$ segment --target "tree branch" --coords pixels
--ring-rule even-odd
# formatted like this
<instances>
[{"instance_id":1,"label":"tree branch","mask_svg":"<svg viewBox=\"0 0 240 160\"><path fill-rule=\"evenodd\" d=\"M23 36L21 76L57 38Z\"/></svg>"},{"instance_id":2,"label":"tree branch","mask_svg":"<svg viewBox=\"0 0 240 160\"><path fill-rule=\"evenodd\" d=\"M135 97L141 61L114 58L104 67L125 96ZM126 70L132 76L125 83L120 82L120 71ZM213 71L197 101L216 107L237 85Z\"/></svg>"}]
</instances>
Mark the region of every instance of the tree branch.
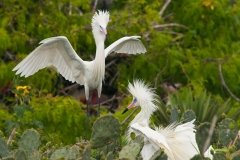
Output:
<instances>
[{"instance_id":1,"label":"tree branch","mask_svg":"<svg viewBox=\"0 0 240 160\"><path fill-rule=\"evenodd\" d=\"M218 70L221 81L222 86L225 88L232 98L239 102L240 102L240 99L234 95L226 84L224 78L223 77L221 63L222 62L218 61Z\"/></svg>"},{"instance_id":2,"label":"tree branch","mask_svg":"<svg viewBox=\"0 0 240 160\"><path fill-rule=\"evenodd\" d=\"M154 29L160 28L173 27L180 27L185 29L189 29L189 28L181 24L175 23L170 23L166 24L162 24L152 25L151 28L156 28Z\"/></svg>"},{"instance_id":3,"label":"tree branch","mask_svg":"<svg viewBox=\"0 0 240 160\"><path fill-rule=\"evenodd\" d=\"M158 73L154 80L154 88L157 88L157 84L159 75L164 72L167 67L169 59L168 57L167 60L166 64L162 70Z\"/></svg>"},{"instance_id":4,"label":"tree branch","mask_svg":"<svg viewBox=\"0 0 240 160\"><path fill-rule=\"evenodd\" d=\"M64 88L59 91L60 92L66 91L69 90L74 89L78 87L79 87L80 84L76 83L72 85Z\"/></svg>"},{"instance_id":5,"label":"tree branch","mask_svg":"<svg viewBox=\"0 0 240 160\"><path fill-rule=\"evenodd\" d=\"M208 136L202 149L202 153L201 151L202 155L207 149L210 143L211 138L214 131L215 126L217 121L217 117L216 114L213 118L209 131Z\"/></svg>"},{"instance_id":6,"label":"tree branch","mask_svg":"<svg viewBox=\"0 0 240 160\"><path fill-rule=\"evenodd\" d=\"M171 0L166 0L164 4L159 13L159 14L161 17L169 4L170 4Z\"/></svg>"},{"instance_id":7,"label":"tree branch","mask_svg":"<svg viewBox=\"0 0 240 160\"><path fill-rule=\"evenodd\" d=\"M102 105L112 101L113 100L118 98L120 97L116 97L115 94L112 98L102 102L99 104ZM93 105L91 106L93 107L97 107L99 105L97 104Z\"/></svg>"},{"instance_id":8,"label":"tree branch","mask_svg":"<svg viewBox=\"0 0 240 160\"><path fill-rule=\"evenodd\" d=\"M182 64L181 63L181 67L183 72L188 80L189 81L191 82L191 80L187 74Z\"/></svg>"},{"instance_id":9,"label":"tree branch","mask_svg":"<svg viewBox=\"0 0 240 160\"><path fill-rule=\"evenodd\" d=\"M121 69L120 68L111 80L109 84L111 86L114 81L120 73Z\"/></svg>"},{"instance_id":10,"label":"tree branch","mask_svg":"<svg viewBox=\"0 0 240 160\"><path fill-rule=\"evenodd\" d=\"M140 107L139 106L135 108L132 113L127 116L122 122L121 125L124 125L128 120Z\"/></svg>"},{"instance_id":11,"label":"tree branch","mask_svg":"<svg viewBox=\"0 0 240 160\"><path fill-rule=\"evenodd\" d=\"M98 0L95 0L92 10L93 14L96 10L96 8L98 1Z\"/></svg>"},{"instance_id":12,"label":"tree branch","mask_svg":"<svg viewBox=\"0 0 240 160\"><path fill-rule=\"evenodd\" d=\"M17 130L19 126L17 124L17 127L16 125L11 133L9 138L7 142L7 146L9 147L15 135L15 133Z\"/></svg>"}]
</instances>

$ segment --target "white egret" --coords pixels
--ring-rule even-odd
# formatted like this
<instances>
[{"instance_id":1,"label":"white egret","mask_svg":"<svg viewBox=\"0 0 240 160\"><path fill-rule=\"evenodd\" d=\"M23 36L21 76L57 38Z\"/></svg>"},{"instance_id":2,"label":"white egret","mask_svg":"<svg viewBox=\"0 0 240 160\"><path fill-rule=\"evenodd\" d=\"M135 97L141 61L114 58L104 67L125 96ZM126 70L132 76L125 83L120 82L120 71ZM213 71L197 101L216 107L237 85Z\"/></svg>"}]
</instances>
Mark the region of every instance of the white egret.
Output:
<instances>
[{"instance_id":1,"label":"white egret","mask_svg":"<svg viewBox=\"0 0 240 160\"><path fill-rule=\"evenodd\" d=\"M109 12L99 11L95 13L92 19L92 30L96 45L96 55L94 61L83 61L77 54L66 37L62 36L48 38L41 41L39 46L34 50L23 60L13 69L13 72L17 70L16 74L27 77L46 67L50 66L54 66L57 70L65 79L70 81L79 83L80 85L84 85L85 90L85 94L87 102L87 120L89 116L88 104L89 106L89 90L97 89L98 93L98 117L100 114L100 104L99 99L101 94L102 86L102 80L104 79L105 69L105 59L111 52L132 54L143 53L147 52L144 46L139 39L138 41L139 36L124 37L118 40L112 44L104 50L104 42L107 35L107 31L106 29L109 19Z\"/></svg>"},{"instance_id":2,"label":"white egret","mask_svg":"<svg viewBox=\"0 0 240 160\"><path fill-rule=\"evenodd\" d=\"M128 86L128 90L133 96L133 100L129 106L123 111L123 113L136 106L140 106L141 110L131 122L128 129L127 133L128 137L131 132L133 132L137 135L143 135L145 143L141 151L141 155L144 160L149 160L157 150L163 149L168 156L168 160L188 160L195 155L199 153L198 147L195 139L195 135L194 130L195 132L193 121L182 124L175 123L171 124L165 128L161 127L155 127L155 130L151 129L149 125L150 118L153 112L158 108L157 103L158 105L158 97L155 93L153 89L149 87L149 85L140 80L135 80L132 85L130 82Z\"/></svg>"}]
</instances>

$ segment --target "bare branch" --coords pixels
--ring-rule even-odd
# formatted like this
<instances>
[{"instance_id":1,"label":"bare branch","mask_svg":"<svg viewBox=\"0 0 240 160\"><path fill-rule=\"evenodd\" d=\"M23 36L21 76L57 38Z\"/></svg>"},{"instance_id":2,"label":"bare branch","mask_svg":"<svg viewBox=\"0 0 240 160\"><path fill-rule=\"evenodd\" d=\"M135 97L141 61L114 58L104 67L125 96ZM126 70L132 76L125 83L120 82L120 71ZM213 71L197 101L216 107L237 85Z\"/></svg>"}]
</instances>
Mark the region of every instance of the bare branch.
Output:
<instances>
[{"instance_id":1,"label":"bare branch","mask_svg":"<svg viewBox=\"0 0 240 160\"><path fill-rule=\"evenodd\" d=\"M7 146L9 147L12 141L19 126L17 124L17 127L16 125L11 133L9 138L7 142Z\"/></svg>"},{"instance_id":2,"label":"bare branch","mask_svg":"<svg viewBox=\"0 0 240 160\"><path fill-rule=\"evenodd\" d=\"M92 9L93 14L96 10L96 8L98 1L98 0L95 0L94 5Z\"/></svg>"},{"instance_id":3,"label":"bare branch","mask_svg":"<svg viewBox=\"0 0 240 160\"><path fill-rule=\"evenodd\" d=\"M190 29L189 28L181 24L175 23L171 23L167 24L162 24L152 25L151 28L155 28L156 29L160 28L173 27L178 27L186 29Z\"/></svg>"},{"instance_id":4,"label":"bare branch","mask_svg":"<svg viewBox=\"0 0 240 160\"><path fill-rule=\"evenodd\" d=\"M117 72L111 80L109 84L111 86L114 81L120 73L121 69L117 71Z\"/></svg>"},{"instance_id":5,"label":"bare branch","mask_svg":"<svg viewBox=\"0 0 240 160\"><path fill-rule=\"evenodd\" d=\"M240 131L239 129L238 133L233 141L230 143L229 147L235 146L236 143L240 136Z\"/></svg>"},{"instance_id":6,"label":"bare branch","mask_svg":"<svg viewBox=\"0 0 240 160\"><path fill-rule=\"evenodd\" d=\"M105 104L114 100L115 99L119 98L120 97L116 97L115 94L112 98L102 102L99 104L101 105ZM91 106L93 107L97 107L99 105L97 104L93 105Z\"/></svg>"},{"instance_id":7,"label":"bare branch","mask_svg":"<svg viewBox=\"0 0 240 160\"><path fill-rule=\"evenodd\" d=\"M79 85L80 84L76 83L72 85L64 88L59 91L60 92L65 92L65 91L77 88Z\"/></svg>"},{"instance_id":8,"label":"bare branch","mask_svg":"<svg viewBox=\"0 0 240 160\"><path fill-rule=\"evenodd\" d=\"M115 59L113 60L107 64L106 63L105 68L107 68L113 64L118 60Z\"/></svg>"},{"instance_id":9,"label":"bare branch","mask_svg":"<svg viewBox=\"0 0 240 160\"><path fill-rule=\"evenodd\" d=\"M135 108L132 113L127 116L122 122L121 125L124 125L128 120L140 107L139 106Z\"/></svg>"},{"instance_id":10,"label":"bare branch","mask_svg":"<svg viewBox=\"0 0 240 160\"><path fill-rule=\"evenodd\" d=\"M166 64L162 70L158 73L154 80L154 88L157 88L158 78L160 74L164 72L167 67L169 59L168 57L167 60Z\"/></svg>"},{"instance_id":11,"label":"bare branch","mask_svg":"<svg viewBox=\"0 0 240 160\"><path fill-rule=\"evenodd\" d=\"M169 4L170 4L171 0L166 0L164 4L159 13L159 14L161 17Z\"/></svg>"},{"instance_id":12,"label":"bare branch","mask_svg":"<svg viewBox=\"0 0 240 160\"><path fill-rule=\"evenodd\" d=\"M172 15L173 17L173 13L171 13L161 18L163 19L164 20L165 20L171 17Z\"/></svg>"},{"instance_id":13,"label":"bare branch","mask_svg":"<svg viewBox=\"0 0 240 160\"><path fill-rule=\"evenodd\" d=\"M181 64L182 70L188 80L191 81L191 80L185 71L184 66L183 68L183 64L182 66Z\"/></svg>"},{"instance_id":14,"label":"bare branch","mask_svg":"<svg viewBox=\"0 0 240 160\"><path fill-rule=\"evenodd\" d=\"M225 88L232 98L239 102L240 102L240 99L234 95L226 84L222 74L222 70L221 63L219 60L218 65L218 70L221 81L222 86Z\"/></svg>"},{"instance_id":15,"label":"bare branch","mask_svg":"<svg viewBox=\"0 0 240 160\"><path fill-rule=\"evenodd\" d=\"M72 15L72 6L70 2L69 5L69 15Z\"/></svg>"},{"instance_id":16,"label":"bare branch","mask_svg":"<svg viewBox=\"0 0 240 160\"><path fill-rule=\"evenodd\" d=\"M200 153L204 153L207 149L210 143L211 138L214 131L215 126L217 121L217 116L215 115L212 120L212 121L208 135L208 136L202 149L202 152Z\"/></svg>"}]
</instances>

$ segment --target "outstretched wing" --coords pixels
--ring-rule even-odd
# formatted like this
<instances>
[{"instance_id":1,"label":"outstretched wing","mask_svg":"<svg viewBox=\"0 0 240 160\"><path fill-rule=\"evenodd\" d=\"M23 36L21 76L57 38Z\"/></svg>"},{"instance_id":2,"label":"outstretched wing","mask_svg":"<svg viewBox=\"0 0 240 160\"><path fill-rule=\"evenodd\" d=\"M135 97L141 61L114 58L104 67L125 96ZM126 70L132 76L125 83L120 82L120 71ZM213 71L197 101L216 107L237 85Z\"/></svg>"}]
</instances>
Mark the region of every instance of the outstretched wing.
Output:
<instances>
[{"instance_id":1,"label":"outstretched wing","mask_svg":"<svg viewBox=\"0 0 240 160\"><path fill-rule=\"evenodd\" d=\"M162 149L164 149L165 153L171 158L174 159L173 153L172 152L170 148L171 148L168 143L168 140L164 136L160 134L156 131L153 130L146 125L142 125L141 123L135 123L130 126L135 132L140 134L143 135L146 140L150 142L153 147L157 150Z\"/></svg>"},{"instance_id":2,"label":"outstretched wing","mask_svg":"<svg viewBox=\"0 0 240 160\"><path fill-rule=\"evenodd\" d=\"M16 74L20 74L21 72L21 76L23 76L27 77L46 67L54 66L63 77L67 80L74 82L76 81L74 77L77 77L84 72L84 62L75 52L67 38L63 36L59 36L57 37L53 37L45 39L39 43L42 44L39 46L33 51L23 60L13 69L13 72L17 70Z\"/></svg>"},{"instance_id":3,"label":"outstretched wing","mask_svg":"<svg viewBox=\"0 0 240 160\"><path fill-rule=\"evenodd\" d=\"M110 53L114 52L118 53L135 54L145 53L146 51L146 49L142 43L138 38L140 38L140 36L133 36L129 37L125 37L121 38L120 39L116 41L105 49L105 59Z\"/></svg>"}]
</instances>

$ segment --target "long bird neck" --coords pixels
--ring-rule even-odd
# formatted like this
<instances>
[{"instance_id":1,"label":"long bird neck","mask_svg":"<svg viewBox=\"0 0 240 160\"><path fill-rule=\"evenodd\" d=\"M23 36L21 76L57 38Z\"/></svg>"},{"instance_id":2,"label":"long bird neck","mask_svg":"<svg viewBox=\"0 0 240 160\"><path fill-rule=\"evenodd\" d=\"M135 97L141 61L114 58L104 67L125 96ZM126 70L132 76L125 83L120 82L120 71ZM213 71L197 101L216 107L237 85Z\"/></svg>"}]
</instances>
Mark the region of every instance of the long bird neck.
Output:
<instances>
[{"instance_id":1,"label":"long bird neck","mask_svg":"<svg viewBox=\"0 0 240 160\"><path fill-rule=\"evenodd\" d=\"M146 110L141 109L141 110L135 117L132 121L131 120L130 126L135 123L141 123L145 125L145 126L149 126L149 123L152 112L150 112ZM127 134L127 141L130 142L130 133L134 131L133 130L131 127L128 127Z\"/></svg>"},{"instance_id":2,"label":"long bird neck","mask_svg":"<svg viewBox=\"0 0 240 160\"><path fill-rule=\"evenodd\" d=\"M148 110L141 109L141 111L137 114L133 120L132 120L130 125L136 123L141 122L147 124L145 125L149 125L149 123L152 112L151 112Z\"/></svg>"},{"instance_id":3,"label":"long bird neck","mask_svg":"<svg viewBox=\"0 0 240 160\"><path fill-rule=\"evenodd\" d=\"M93 73L97 78L101 78L97 80L101 80L102 81L104 77L105 71L105 60L104 45L104 41L105 40L96 42L97 47L95 60L94 61Z\"/></svg>"}]
</instances>

